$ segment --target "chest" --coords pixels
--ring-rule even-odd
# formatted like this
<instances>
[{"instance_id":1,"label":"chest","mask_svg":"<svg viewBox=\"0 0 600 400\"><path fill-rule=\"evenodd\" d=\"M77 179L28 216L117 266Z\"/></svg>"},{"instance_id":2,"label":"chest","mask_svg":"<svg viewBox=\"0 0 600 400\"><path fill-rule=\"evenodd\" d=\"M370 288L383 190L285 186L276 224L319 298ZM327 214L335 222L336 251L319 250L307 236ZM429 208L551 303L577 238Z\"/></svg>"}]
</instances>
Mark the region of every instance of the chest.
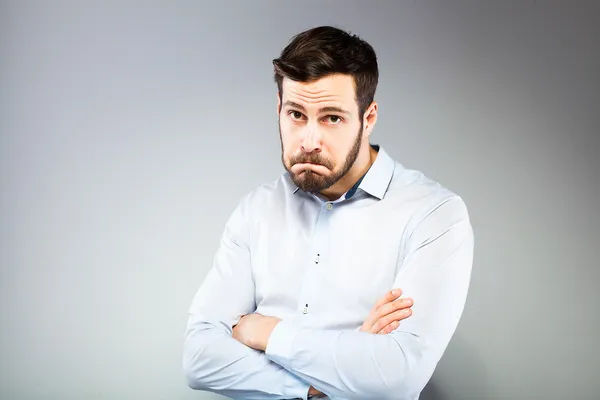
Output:
<instances>
[{"instance_id":1,"label":"chest","mask_svg":"<svg viewBox=\"0 0 600 400\"><path fill-rule=\"evenodd\" d=\"M308 325L328 329L352 329L360 326L377 300L392 288L402 247L402 239L406 223L401 214L391 212L384 207L372 206L369 210L348 208L315 210L295 219L269 219L255 229L253 238L252 265L255 277L257 312L282 318L298 316L306 319Z\"/></svg>"}]
</instances>

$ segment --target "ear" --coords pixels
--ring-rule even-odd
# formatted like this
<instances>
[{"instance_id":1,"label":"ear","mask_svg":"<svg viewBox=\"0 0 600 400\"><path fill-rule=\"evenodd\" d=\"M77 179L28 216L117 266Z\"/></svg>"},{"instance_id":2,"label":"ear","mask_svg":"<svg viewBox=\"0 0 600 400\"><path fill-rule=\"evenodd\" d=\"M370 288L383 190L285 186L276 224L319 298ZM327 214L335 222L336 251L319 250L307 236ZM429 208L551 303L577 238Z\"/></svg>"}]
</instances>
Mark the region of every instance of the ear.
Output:
<instances>
[{"instance_id":1,"label":"ear","mask_svg":"<svg viewBox=\"0 0 600 400\"><path fill-rule=\"evenodd\" d=\"M277 115L279 115L281 111L281 100L280 95L281 94L277 93Z\"/></svg>"},{"instance_id":2,"label":"ear","mask_svg":"<svg viewBox=\"0 0 600 400\"><path fill-rule=\"evenodd\" d=\"M369 137L372 132L375 125L377 121L378 109L378 105L374 100L366 111L364 117L363 123L364 129L363 135Z\"/></svg>"}]
</instances>

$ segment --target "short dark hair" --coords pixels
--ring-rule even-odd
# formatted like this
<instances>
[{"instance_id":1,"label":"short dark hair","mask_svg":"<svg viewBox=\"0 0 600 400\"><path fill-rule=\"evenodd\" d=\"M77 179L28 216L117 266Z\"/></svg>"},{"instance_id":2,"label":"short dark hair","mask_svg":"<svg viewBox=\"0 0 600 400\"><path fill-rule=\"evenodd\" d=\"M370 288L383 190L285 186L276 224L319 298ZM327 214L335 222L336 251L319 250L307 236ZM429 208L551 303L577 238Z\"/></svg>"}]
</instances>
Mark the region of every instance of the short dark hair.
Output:
<instances>
[{"instance_id":1,"label":"short dark hair","mask_svg":"<svg viewBox=\"0 0 600 400\"><path fill-rule=\"evenodd\" d=\"M311 82L335 73L348 74L354 78L356 93L356 99L361 119L374 98L378 81L378 67L376 54L371 45L357 36L335 27L329 26L319 26L300 33L294 36L283 50L279 58L273 59L274 71L274 79L277 84L280 100L282 96L282 84L284 77L301 82Z\"/></svg>"}]
</instances>

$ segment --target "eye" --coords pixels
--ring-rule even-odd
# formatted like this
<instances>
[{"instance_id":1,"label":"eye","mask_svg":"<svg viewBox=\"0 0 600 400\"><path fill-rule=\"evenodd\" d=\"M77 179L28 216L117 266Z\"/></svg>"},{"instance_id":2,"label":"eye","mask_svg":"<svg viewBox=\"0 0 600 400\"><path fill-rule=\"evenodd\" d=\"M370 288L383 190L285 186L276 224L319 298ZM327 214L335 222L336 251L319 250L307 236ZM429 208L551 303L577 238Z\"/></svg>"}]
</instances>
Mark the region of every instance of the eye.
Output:
<instances>
[{"instance_id":1,"label":"eye","mask_svg":"<svg viewBox=\"0 0 600 400\"><path fill-rule=\"evenodd\" d=\"M335 115L330 115L325 118L331 123L331 124L336 125L342 122L344 120L340 117Z\"/></svg>"},{"instance_id":2,"label":"eye","mask_svg":"<svg viewBox=\"0 0 600 400\"><path fill-rule=\"evenodd\" d=\"M303 116L303 115L301 112L293 110L289 111L288 110L288 115L290 115L293 121L294 120L301 120Z\"/></svg>"}]
</instances>

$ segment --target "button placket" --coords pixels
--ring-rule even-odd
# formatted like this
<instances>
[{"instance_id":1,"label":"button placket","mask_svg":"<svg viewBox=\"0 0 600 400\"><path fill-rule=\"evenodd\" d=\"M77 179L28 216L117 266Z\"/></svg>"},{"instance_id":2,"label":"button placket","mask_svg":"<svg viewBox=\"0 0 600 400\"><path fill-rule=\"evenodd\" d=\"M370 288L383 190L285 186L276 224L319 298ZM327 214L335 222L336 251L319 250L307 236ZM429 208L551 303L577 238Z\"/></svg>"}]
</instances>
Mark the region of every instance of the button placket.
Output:
<instances>
[{"instance_id":1,"label":"button placket","mask_svg":"<svg viewBox=\"0 0 600 400\"><path fill-rule=\"evenodd\" d=\"M307 316L314 311L314 306L311 307L312 302L314 302L318 286L316 283L318 279L319 270L324 267L324 261L326 261L324 257L327 247L327 229L330 212L333 207L332 203L325 203L321 205L314 230L314 234L312 238L312 257L309 258L309 263L301 296L298 300L299 305L299 309L302 314Z\"/></svg>"}]
</instances>

